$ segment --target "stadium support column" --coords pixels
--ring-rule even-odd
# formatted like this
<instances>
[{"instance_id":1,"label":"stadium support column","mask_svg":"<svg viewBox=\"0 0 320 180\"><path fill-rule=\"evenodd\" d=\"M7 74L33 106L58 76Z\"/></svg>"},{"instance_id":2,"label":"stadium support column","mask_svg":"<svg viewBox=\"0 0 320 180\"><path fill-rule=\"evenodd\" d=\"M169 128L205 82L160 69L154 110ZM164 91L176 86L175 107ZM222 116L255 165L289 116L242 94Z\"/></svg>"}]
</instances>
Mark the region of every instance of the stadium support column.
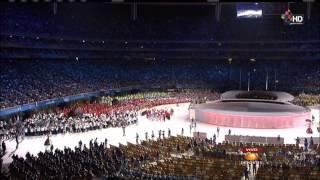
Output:
<instances>
[{"instance_id":1,"label":"stadium support column","mask_svg":"<svg viewBox=\"0 0 320 180\"><path fill-rule=\"evenodd\" d=\"M277 87L277 82L276 71L274 71L274 79L275 77L274 82L274 88L276 91Z\"/></svg>"},{"instance_id":2,"label":"stadium support column","mask_svg":"<svg viewBox=\"0 0 320 180\"><path fill-rule=\"evenodd\" d=\"M137 18L137 3L134 1L131 7L132 11L131 9L131 17L134 22Z\"/></svg>"},{"instance_id":3,"label":"stadium support column","mask_svg":"<svg viewBox=\"0 0 320 180\"><path fill-rule=\"evenodd\" d=\"M58 5L56 1L54 2L53 3L53 7L52 5L53 9L53 15L56 15L57 13Z\"/></svg>"},{"instance_id":4,"label":"stadium support column","mask_svg":"<svg viewBox=\"0 0 320 180\"><path fill-rule=\"evenodd\" d=\"M266 71L266 85L265 89L267 92L268 88L268 71Z\"/></svg>"},{"instance_id":5,"label":"stadium support column","mask_svg":"<svg viewBox=\"0 0 320 180\"><path fill-rule=\"evenodd\" d=\"M221 6L219 2L217 2L215 8L215 14L217 22L221 21L220 20L220 16L221 12L220 14L221 10Z\"/></svg>"},{"instance_id":6,"label":"stadium support column","mask_svg":"<svg viewBox=\"0 0 320 180\"><path fill-rule=\"evenodd\" d=\"M250 79L251 73L250 75L251 72L249 70L248 75L248 93L250 90Z\"/></svg>"},{"instance_id":7,"label":"stadium support column","mask_svg":"<svg viewBox=\"0 0 320 180\"><path fill-rule=\"evenodd\" d=\"M242 88L242 69L240 67L240 71L239 74L240 72L239 77L240 77L239 80L239 90L243 89Z\"/></svg>"},{"instance_id":8,"label":"stadium support column","mask_svg":"<svg viewBox=\"0 0 320 180\"><path fill-rule=\"evenodd\" d=\"M307 5L307 19L310 20L311 16L311 2L308 2Z\"/></svg>"}]
</instances>

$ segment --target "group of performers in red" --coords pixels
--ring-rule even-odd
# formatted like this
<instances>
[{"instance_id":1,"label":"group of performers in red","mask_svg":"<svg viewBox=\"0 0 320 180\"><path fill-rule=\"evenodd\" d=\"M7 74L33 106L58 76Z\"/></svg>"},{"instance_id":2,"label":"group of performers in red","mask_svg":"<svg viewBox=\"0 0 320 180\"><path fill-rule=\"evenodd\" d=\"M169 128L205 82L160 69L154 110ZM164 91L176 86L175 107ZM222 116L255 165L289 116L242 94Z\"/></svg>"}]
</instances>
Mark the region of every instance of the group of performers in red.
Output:
<instances>
[{"instance_id":1,"label":"group of performers in red","mask_svg":"<svg viewBox=\"0 0 320 180\"><path fill-rule=\"evenodd\" d=\"M147 118L153 120L157 120L161 121L170 120L170 119L174 112L173 109L168 110L162 109L150 109L145 111L147 112L145 113Z\"/></svg>"},{"instance_id":2,"label":"group of performers in red","mask_svg":"<svg viewBox=\"0 0 320 180\"><path fill-rule=\"evenodd\" d=\"M63 109L63 115L69 117L70 113L79 112L86 114L92 114L95 116L99 116L102 114L111 114L118 111L124 111L139 110L145 108L150 108L158 105L171 104L190 102L190 99L184 98L167 98L163 99L154 99L150 100L146 99L137 99L124 102L126 103L121 103L113 105L110 105L98 103L87 104L77 105L73 107L67 107Z\"/></svg>"}]
</instances>

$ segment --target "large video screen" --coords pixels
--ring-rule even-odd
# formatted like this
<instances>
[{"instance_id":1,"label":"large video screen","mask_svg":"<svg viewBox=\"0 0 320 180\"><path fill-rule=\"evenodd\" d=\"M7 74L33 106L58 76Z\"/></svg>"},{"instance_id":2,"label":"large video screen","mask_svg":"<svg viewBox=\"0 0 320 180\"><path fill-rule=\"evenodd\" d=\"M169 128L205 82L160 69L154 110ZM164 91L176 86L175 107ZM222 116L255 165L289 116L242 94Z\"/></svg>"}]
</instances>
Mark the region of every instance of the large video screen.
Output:
<instances>
[{"instance_id":1,"label":"large video screen","mask_svg":"<svg viewBox=\"0 0 320 180\"><path fill-rule=\"evenodd\" d=\"M262 8L260 3L237 3L236 7L237 9L237 18L261 18L262 16Z\"/></svg>"}]
</instances>

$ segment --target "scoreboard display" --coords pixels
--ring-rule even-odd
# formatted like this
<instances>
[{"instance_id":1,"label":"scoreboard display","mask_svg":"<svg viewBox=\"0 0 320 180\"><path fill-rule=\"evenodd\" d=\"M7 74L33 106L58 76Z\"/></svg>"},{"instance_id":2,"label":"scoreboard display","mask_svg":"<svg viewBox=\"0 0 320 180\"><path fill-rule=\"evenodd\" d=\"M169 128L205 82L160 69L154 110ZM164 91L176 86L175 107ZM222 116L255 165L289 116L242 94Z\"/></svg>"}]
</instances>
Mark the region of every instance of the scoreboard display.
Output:
<instances>
[{"instance_id":1,"label":"scoreboard display","mask_svg":"<svg viewBox=\"0 0 320 180\"><path fill-rule=\"evenodd\" d=\"M262 16L262 8L260 3L238 3L236 4L237 12L237 18L261 18Z\"/></svg>"}]
</instances>

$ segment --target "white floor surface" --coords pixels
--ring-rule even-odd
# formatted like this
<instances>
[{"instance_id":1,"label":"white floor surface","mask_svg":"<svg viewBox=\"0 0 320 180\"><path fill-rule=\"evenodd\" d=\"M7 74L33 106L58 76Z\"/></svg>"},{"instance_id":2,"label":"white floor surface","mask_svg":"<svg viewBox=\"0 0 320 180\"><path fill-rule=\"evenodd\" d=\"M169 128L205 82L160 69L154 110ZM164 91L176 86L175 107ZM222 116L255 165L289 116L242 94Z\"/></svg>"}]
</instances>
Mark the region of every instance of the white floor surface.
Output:
<instances>
[{"instance_id":1,"label":"white floor surface","mask_svg":"<svg viewBox=\"0 0 320 180\"><path fill-rule=\"evenodd\" d=\"M116 146L120 143L125 144L129 142L135 143L136 133L139 133L140 140L145 138L145 132L147 132L150 139L152 130L154 131L155 137L158 137L158 130L165 130L165 136L167 136L168 127L171 129L171 135L181 134L181 129L184 128L184 135L191 136L189 125L190 123L188 109L189 103L185 104L181 104L178 108L176 105L170 105L158 106L157 108L174 108L174 114L171 119L164 122L154 121L149 120L144 117L139 117L138 125L132 125L126 128L126 136L123 136L122 128L110 128L82 133L62 134L54 135L50 138L55 149L56 148L63 149L65 146L73 148L78 145L79 140L88 146L90 140L93 139L98 138L98 142L104 142L105 138L108 138L108 143ZM294 144L296 136L305 137L310 137L311 135L306 133L307 126L299 128L291 129L248 129L238 128L220 127L220 134L217 138L217 142L222 142L224 139L224 135L227 134L229 129L233 132L230 134L243 135L268 136L275 137L279 135L285 138L285 143ZM25 137L19 145L17 150L15 140L6 141L7 148L7 152L3 158L3 163L7 164L12 161L11 154L17 154L20 156L24 156L28 152L35 155L41 151L45 151L44 142L47 136L40 136L36 137ZM196 131L206 132L208 137L212 137L215 132L216 134L216 126L202 123L197 123L197 127ZM315 125L313 128L314 134L311 136L315 137L319 136Z\"/></svg>"}]
</instances>

